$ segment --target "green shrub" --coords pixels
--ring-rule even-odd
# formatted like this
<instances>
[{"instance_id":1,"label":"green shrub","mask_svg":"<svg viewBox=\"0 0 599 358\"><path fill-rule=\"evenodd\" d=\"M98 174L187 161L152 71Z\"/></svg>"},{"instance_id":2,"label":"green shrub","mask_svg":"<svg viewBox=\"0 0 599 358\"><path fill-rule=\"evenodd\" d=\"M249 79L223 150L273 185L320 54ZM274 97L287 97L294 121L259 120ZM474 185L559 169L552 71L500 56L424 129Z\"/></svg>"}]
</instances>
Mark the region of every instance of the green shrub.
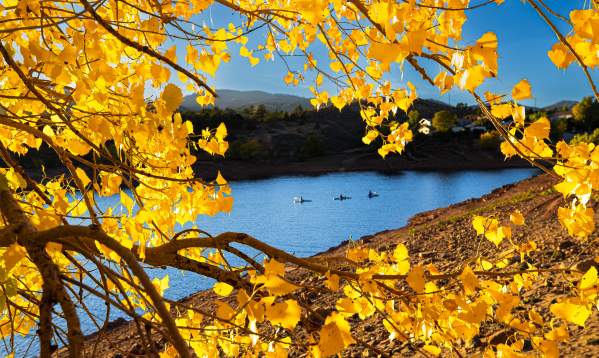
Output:
<instances>
[{"instance_id":1,"label":"green shrub","mask_svg":"<svg viewBox=\"0 0 599 358\"><path fill-rule=\"evenodd\" d=\"M454 113L447 111L443 110L435 113L432 121L432 125L435 130L439 132L448 132L451 128L455 126L457 121L457 117Z\"/></svg>"},{"instance_id":2,"label":"green shrub","mask_svg":"<svg viewBox=\"0 0 599 358\"><path fill-rule=\"evenodd\" d=\"M264 159L268 158L269 154L267 147L263 143L257 139L253 138L248 140L242 141L237 141L232 143L229 155L232 159L240 159L244 160L253 159Z\"/></svg>"},{"instance_id":3,"label":"green shrub","mask_svg":"<svg viewBox=\"0 0 599 358\"><path fill-rule=\"evenodd\" d=\"M479 139L478 142L479 147L483 149L495 149L499 148L500 142L501 140L498 132L496 131L490 131L481 134Z\"/></svg>"},{"instance_id":4,"label":"green shrub","mask_svg":"<svg viewBox=\"0 0 599 358\"><path fill-rule=\"evenodd\" d=\"M301 159L306 159L323 155L324 153L324 145L321 138L318 136L313 134L309 134L306 138L304 142L300 148L298 152L298 157Z\"/></svg>"},{"instance_id":5,"label":"green shrub","mask_svg":"<svg viewBox=\"0 0 599 358\"><path fill-rule=\"evenodd\" d=\"M599 128L597 128L591 133L581 133L577 134L571 139L570 144L575 144L584 143L582 142L590 143L599 144Z\"/></svg>"}]
</instances>

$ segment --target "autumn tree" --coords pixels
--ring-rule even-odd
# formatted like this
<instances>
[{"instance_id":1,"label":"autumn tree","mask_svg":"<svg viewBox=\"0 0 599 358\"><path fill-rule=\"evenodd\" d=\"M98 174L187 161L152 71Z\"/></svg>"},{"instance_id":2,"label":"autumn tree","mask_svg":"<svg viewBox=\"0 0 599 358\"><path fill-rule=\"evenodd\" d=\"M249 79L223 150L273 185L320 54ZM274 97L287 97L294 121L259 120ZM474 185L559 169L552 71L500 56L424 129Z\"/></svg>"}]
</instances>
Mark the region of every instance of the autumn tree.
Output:
<instances>
[{"instance_id":1,"label":"autumn tree","mask_svg":"<svg viewBox=\"0 0 599 358\"><path fill-rule=\"evenodd\" d=\"M585 130L591 130L597 127L599 123L599 104L596 99L589 97L584 97L579 103L575 104L572 108L572 114L576 124L581 128Z\"/></svg>"},{"instance_id":2,"label":"autumn tree","mask_svg":"<svg viewBox=\"0 0 599 358\"><path fill-rule=\"evenodd\" d=\"M387 253L356 246L348 250L344 268L293 256L243 233L208 233L195 225L197 216L231 211L233 200L225 177L208 182L193 175L194 150L225 156L227 127L196 128L177 113L185 91L197 93L199 105L212 105L217 94L209 84L221 64L239 55L255 66L261 62L284 61L290 70L280 78L292 86L311 81L312 103L317 109L330 105L340 109L357 102L365 125L364 143L380 138L380 156L402 152L413 136L407 124L394 121L396 111L408 111L418 94L415 86L390 77L391 69L411 68L443 93L455 87L470 94L485 117L504 138L500 148L507 157L520 156L559 180L555 188L567 199L559 206L557 219L575 240L586 241L596 228L591 196L598 185L599 149L587 143L549 142L550 122L546 117L527 122L521 101L532 96L531 83L522 79L509 94L478 93L485 80L499 76L496 34L489 32L463 39L462 28L470 12L476 8L500 6L503 0L311 1L200 0L196 1L54 1L4 0L0 5L0 156L5 166L0 177L1 314L0 327L8 351L17 356L15 334L37 341L40 356L49 357L57 345L64 345L73 358L94 353L85 343L80 322L91 321L99 329L106 327L109 316L97 318L86 304L91 295L133 319L145 356L284 356L291 351L318 357L334 355L355 344L379 353L384 347L372 347L351 332L349 318L366 319L376 316L391 339L407 342L424 355L439 355L442 351L460 356L486 322L514 329L514 343L485 347L484 356L518 356L523 350L523 338L529 339L538 355L557 356L559 342L568 339L568 324L583 326L597 304L597 271L594 266L583 272L571 267L545 269L530 265L510 266L509 261L537 251L536 236L517 240L511 233L526 222L522 213L513 212L509 222L498 217L473 217L478 240L489 240L497 249L469 259L453 271L441 272L433 265L423 266L401 244ZM599 65L597 31L599 16L596 2L580 2L580 9L561 15L540 0L526 1L558 38L547 55L559 69L575 64L582 70L595 97L599 97L590 72ZM170 267L215 279L214 291L222 297L214 311L165 299L168 279L150 279L147 267ZM536 311L515 311L524 289L553 275L561 275L571 281L569 298L550 304L551 320L546 322ZM50 148L64 167L64 174L47 176L42 167L32 176L21 165L22 156L35 156L39 148ZM330 312L318 313L301 292L311 289L334 291L338 299ZM320 279L320 287L304 287L285 276L288 265L310 271ZM233 15L230 24L214 28L203 24L214 6L227 8ZM117 207L101 208L95 203L99 196L114 196L120 201ZM311 317L317 317L318 327L306 333L297 326ZM247 255L248 247L265 255L264 260ZM431 74L422 63L433 63L441 72ZM158 335L167 344L164 349L152 344ZM338 90L331 94L323 89L324 80ZM315 48L326 48L328 56L318 57ZM500 120L512 116L513 123L504 127ZM244 264L231 266L230 257L236 257Z\"/></svg>"}]
</instances>

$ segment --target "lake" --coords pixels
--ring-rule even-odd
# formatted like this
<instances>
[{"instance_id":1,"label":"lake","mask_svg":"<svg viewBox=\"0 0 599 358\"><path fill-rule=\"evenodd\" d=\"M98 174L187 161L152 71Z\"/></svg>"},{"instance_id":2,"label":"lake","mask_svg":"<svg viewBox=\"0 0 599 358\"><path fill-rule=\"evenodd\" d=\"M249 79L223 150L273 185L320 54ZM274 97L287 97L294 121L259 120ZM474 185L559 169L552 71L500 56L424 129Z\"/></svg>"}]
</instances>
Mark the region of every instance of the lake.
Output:
<instances>
[{"instance_id":1,"label":"lake","mask_svg":"<svg viewBox=\"0 0 599 358\"><path fill-rule=\"evenodd\" d=\"M507 170L438 172L407 171L396 176L369 172L337 173L318 176L297 176L248 181L230 182L235 201L232 213L198 218L198 227L214 235L226 231L245 232L267 243L299 256L309 256L325 250L347 239L356 239L388 229L400 228L405 225L410 217L420 212L446 206L471 198L479 197L501 186L518 181L538 173L536 169L505 169ZM200 276L171 269L150 270L151 275L161 277L168 273L170 277L170 286L165 295L172 299L179 299L211 286L213 281ZM101 318L105 308L103 302L92 297L87 303ZM100 207L116 206L116 197L98 199ZM82 328L86 334L96 330L88 319L82 319ZM311 201L302 204L293 202L293 198L300 196ZM348 200L333 200L341 194L352 198ZM380 195L373 198L368 197L369 189ZM38 352L34 344L28 355ZM119 317L118 312L113 311L112 319ZM17 345L23 347L24 342L19 338Z\"/></svg>"},{"instance_id":2,"label":"lake","mask_svg":"<svg viewBox=\"0 0 599 358\"><path fill-rule=\"evenodd\" d=\"M508 169L506 170L438 172L407 171L398 175L387 175L370 172L336 173L318 176L293 176L259 180L231 182L232 194L235 200L232 212L211 217L200 217L197 223L200 228L214 235L226 231L245 232L267 243L299 256L309 256L326 250L344 240L355 239L389 229L395 229L404 226L409 218L420 212L450 205L471 198L479 197L501 186L521 180L538 172L534 169ZM193 274L170 271L170 287L167 293L168 298L178 299L207 287L211 282ZM99 199L100 206L115 205L114 198ZM293 202L293 198L299 196L313 201L301 204ZM333 200L341 194L352 198L349 200ZM369 190L379 193L378 197L368 198ZM158 270L163 275L165 270Z\"/></svg>"}]
</instances>

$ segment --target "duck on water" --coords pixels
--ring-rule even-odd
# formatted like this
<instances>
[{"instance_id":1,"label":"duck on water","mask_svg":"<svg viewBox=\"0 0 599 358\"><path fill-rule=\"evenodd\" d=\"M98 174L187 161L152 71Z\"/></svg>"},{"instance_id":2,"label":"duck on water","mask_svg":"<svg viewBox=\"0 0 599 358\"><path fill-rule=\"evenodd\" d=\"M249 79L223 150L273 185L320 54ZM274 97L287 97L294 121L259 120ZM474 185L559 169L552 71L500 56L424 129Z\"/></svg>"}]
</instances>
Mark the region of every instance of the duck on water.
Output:
<instances>
[{"instance_id":1,"label":"duck on water","mask_svg":"<svg viewBox=\"0 0 599 358\"><path fill-rule=\"evenodd\" d=\"M304 196L300 196L298 197L294 197L293 200L294 203L299 203L310 202L313 200L305 199L302 197Z\"/></svg>"},{"instance_id":2,"label":"duck on water","mask_svg":"<svg viewBox=\"0 0 599 358\"><path fill-rule=\"evenodd\" d=\"M346 200L350 199L352 198L348 196L344 196L343 194L338 195L340 196L334 198L334 200L341 200L339 201Z\"/></svg>"},{"instance_id":3,"label":"duck on water","mask_svg":"<svg viewBox=\"0 0 599 358\"><path fill-rule=\"evenodd\" d=\"M293 198L293 202L296 203L312 202L312 200L308 199L304 199L303 196L297 196ZM334 200L339 200L339 201L352 199L352 197L348 196L344 196L343 194L339 194L339 196L335 197L334 196ZM368 194L368 198L372 198L377 197L380 195L378 193L371 190L369 190Z\"/></svg>"}]
</instances>

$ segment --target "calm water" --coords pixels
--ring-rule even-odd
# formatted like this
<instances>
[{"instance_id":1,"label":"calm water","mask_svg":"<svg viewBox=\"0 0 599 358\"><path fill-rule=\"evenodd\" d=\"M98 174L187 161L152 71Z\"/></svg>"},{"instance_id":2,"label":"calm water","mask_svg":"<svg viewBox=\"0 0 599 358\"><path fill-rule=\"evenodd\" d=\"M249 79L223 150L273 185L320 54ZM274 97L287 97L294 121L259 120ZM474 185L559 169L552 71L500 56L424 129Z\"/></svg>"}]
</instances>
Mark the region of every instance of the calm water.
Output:
<instances>
[{"instance_id":1,"label":"calm water","mask_svg":"<svg viewBox=\"0 0 599 358\"><path fill-rule=\"evenodd\" d=\"M300 256L308 256L323 251L348 239L355 239L388 229L398 228L405 225L410 217L417 213L441 207L483 195L498 187L524 179L536 173L533 169L510 169L497 171L426 172L406 172L400 175L389 176L376 173L338 173L312 177L284 177L262 180L233 182L231 185L235 201L232 213L219 215L215 217L202 217L197 221L200 228L214 235L224 231L245 232L267 243ZM211 282L190 273L180 273L171 271L168 297L177 299L204 288ZM313 201L301 204L292 202L296 195ZM352 197L351 200L337 201L332 198L341 194ZM368 190L376 191L381 196L369 199ZM179 280L182 276L187 279Z\"/></svg>"},{"instance_id":2,"label":"calm water","mask_svg":"<svg viewBox=\"0 0 599 358\"><path fill-rule=\"evenodd\" d=\"M400 175L389 176L376 173L340 173L311 177L282 177L264 180L231 182L235 204L231 214L221 214L215 217L203 217L198 220L198 226L214 235L224 231L245 232L265 242L301 256L308 256L327 249L347 239L355 239L384 230L398 228L406 224L408 219L416 213L441 207L483 195L498 187L524 179L536 173L534 169L511 169L494 171L428 172L406 172ZM210 286L212 281L191 273L184 273L173 270L152 270L151 275L160 277L168 273L170 277L170 287L165 294L170 298L178 299ZM105 306L101 301L92 299L88 303L101 316ZM99 200L100 206L115 206L115 198L104 198ZM87 334L96 330L91 323L83 321L84 330ZM296 195L313 201L300 204L292 202ZM352 197L351 200L338 201L332 199L340 194ZM368 190L376 191L381 196L369 199ZM120 316L115 312L113 319Z\"/></svg>"}]
</instances>

